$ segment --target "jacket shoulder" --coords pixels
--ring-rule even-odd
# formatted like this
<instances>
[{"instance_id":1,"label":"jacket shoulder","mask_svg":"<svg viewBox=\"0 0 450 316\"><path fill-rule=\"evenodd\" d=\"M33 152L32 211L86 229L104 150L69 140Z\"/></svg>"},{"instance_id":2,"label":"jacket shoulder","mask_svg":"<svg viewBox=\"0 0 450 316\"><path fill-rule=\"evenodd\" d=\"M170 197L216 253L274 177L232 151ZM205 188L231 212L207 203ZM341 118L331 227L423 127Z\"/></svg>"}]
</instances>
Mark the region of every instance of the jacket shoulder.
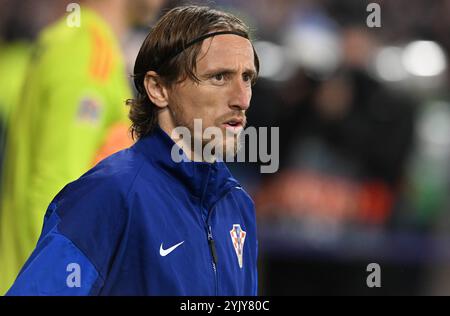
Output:
<instances>
[{"instance_id":1,"label":"jacket shoulder","mask_svg":"<svg viewBox=\"0 0 450 316\"><path fill-rule=\"evenodd\" d=\"M126 149L109 157L101 162L77 180L67 185L55 198L48 209L45 220L50 223L49 218L56 214L58 221L58 231L72 241L94 264L98 269L101 276L107 275L110 261L120 244L128 223L130 214L127 202L127 196L144 161L140 156L130 150Z\"/></svg>"},{"instance_id":2,"label":"jacket shoulder","mask_svg":"<svg viewBox=\"0 0 450 316\"><path fill-rule=\"evenodd\" d=\"M57 196L57 202L70 198L81 198L85 199L93 198L97 200L110 199L116 200L120 198L125 198L131 188L136 177L144 163L144 158L129 147L112 155L101 161L95 166L75 181L68 184Z\"/></svg>"}]
</instances>

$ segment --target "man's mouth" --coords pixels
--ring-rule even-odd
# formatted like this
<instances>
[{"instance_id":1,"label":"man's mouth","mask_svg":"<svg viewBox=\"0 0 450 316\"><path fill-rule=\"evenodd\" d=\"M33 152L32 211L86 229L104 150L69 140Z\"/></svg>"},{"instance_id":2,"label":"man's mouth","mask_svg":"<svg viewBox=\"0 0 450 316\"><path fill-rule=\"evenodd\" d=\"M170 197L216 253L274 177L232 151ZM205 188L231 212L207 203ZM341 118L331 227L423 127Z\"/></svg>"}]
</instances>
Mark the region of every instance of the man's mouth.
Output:
<instances>
[{"instance_id":1,"label":"man's mouth","mask_svg":"<svg viewBox=\"0 0 450 316\"><path fill-rule=\"evenodd\" d=\"M224 122L223 124L226 129L234 133L239 132L244 128L245 124L245 119L235 117L237 118L232 118Z\"/></svg>"}]
</instances>

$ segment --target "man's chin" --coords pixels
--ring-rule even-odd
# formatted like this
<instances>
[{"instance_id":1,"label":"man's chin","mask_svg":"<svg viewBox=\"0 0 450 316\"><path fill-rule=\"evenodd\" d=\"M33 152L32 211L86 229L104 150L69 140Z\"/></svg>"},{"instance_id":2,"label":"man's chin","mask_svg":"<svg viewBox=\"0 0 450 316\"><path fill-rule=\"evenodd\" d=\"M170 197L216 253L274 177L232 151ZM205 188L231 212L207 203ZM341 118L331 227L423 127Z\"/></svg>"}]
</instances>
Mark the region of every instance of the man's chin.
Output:
<instances>
[{"instance_id":1,"label":"man's chin","mask_svg":"<svg viewBox=\"0 0 450 316\"><path fill-rule=\"evenodd\" d=\"M203 142L203 157L205 161L213 161L217 160L226 161L233 160L237 153L240 148L239 140L236 136L231 138L226 138L217 142L205 140Z\"/></svg>"},{"instance_id":2,"label":"man's chin","mask_svg":"<svg viewBox=\"0 0 450 316\"><path fill-rule=\"evenodd\" d=\"M243 132L244 128L244 126L242 125L233 126L226 124L224 124L221 129L222 129L222 131L226 137L233 136L238 136Z\"/></svg>"},{"instance_id":3,"label":"man's chin","mask_svg":"<svg viewBox=\"0 0 450 316\"><path fill-rule=\"evenodd\" d=\"M231 138L227 138L224 143L223 149L224 155L224 161L228 156L228 160L229 159L236 156L239 151L241 147L240 145L239 138L240 133L235 136Z\"/></svg>"}]
</instances>

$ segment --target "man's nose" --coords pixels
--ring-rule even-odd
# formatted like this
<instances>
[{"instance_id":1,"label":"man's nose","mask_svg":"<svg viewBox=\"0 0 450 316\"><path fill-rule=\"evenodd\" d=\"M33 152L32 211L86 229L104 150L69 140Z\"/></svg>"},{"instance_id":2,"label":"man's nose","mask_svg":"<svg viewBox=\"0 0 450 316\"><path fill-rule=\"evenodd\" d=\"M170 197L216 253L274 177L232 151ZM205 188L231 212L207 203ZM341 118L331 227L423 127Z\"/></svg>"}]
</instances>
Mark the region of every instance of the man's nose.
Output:
<instances>
[{"instance_id":1,"label":"man's nose","mask_svg":"<svg viewBox=\"0 0 450 316\"><path fill-rule=\"evenodd\" d=\"M237 80L235 80L235 81L231 88L231 92L232 96L230 102L230 107L234 109L245 110L249 109L252 94L252 90L248 83L247 83L241 78Z\"/></svg>"}]
</instances>

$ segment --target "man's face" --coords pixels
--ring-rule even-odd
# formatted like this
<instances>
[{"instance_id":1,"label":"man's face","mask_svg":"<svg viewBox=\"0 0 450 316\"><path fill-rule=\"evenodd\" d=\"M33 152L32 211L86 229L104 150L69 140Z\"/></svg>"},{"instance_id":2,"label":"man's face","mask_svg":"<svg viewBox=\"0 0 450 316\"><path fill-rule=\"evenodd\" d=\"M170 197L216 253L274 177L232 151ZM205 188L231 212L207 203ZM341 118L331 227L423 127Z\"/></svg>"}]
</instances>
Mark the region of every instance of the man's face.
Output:
<instances>
[{"instance_id":1,"label":"man's face","mask_svg":"<svg viewBox=\"0 0 450 316\"><path fill-rule=\"evenodd\" d=\"M246 123L246 111L249 107L252 94L252 81L256 76L253 47L248 40L239 36L226 34L206 39L203 43L197 62L196 76L201 80L198 84L189 78L180 83L174 84L169 90L169 108L175 125L188 127L194 137L202 136L194 134L194 119L201 119L203 130L209 127L217 127L222 131L223 139L217 140L223 148L223 153L231 151L234 156L237 150L237 140ZM203 146L211 139L202 139Z\"/></svg>"}]
</instances>

